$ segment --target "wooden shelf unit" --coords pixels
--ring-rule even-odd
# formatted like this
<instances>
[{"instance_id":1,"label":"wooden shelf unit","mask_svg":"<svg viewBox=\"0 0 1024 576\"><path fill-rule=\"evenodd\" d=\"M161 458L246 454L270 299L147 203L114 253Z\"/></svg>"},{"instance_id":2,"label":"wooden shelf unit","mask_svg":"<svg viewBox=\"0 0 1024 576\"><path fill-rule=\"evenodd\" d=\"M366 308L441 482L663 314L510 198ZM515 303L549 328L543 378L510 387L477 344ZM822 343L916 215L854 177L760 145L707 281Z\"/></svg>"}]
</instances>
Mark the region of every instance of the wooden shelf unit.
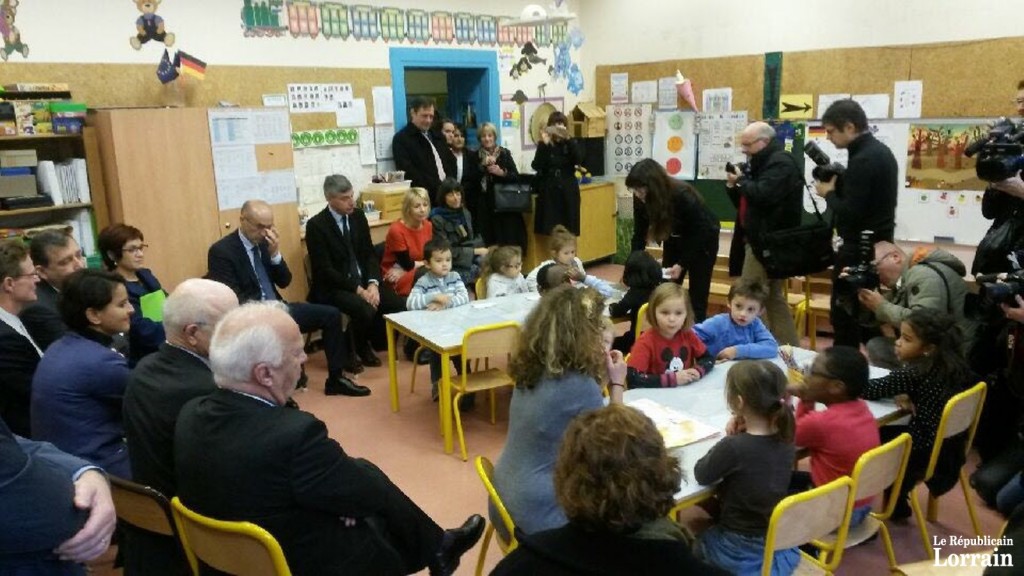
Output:
<instances>
[{"instance_id":1,"label":"wooden shelf unit","mask_svg":"<svg viewBox=\"0 0 1024 576\"><path fill-rule=\"evenodd\" d=\"M66 211L89 208L93 207L91 203L76 203L74 204L68 204L57 206L47 206L21 209L7 210L0 210L0 218L5 217L10 217L28 214L34 214L52 212Z\"/></svg>"}]
</instances>

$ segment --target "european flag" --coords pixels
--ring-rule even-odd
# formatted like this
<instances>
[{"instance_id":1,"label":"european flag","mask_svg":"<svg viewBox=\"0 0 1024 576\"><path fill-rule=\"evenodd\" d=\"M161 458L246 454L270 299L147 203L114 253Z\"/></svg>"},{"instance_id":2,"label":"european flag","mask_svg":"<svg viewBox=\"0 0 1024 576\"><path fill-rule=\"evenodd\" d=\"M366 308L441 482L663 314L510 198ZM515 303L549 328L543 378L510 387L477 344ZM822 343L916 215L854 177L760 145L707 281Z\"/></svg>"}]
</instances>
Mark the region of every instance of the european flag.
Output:
<instances>
[{"instance_id":1,"label":"european flag","mask_svg":"<svg viewBox=\"0 0 1024 576\"><path fill-rule=\"evenodd\" d=\"M162 83L166 84L173 81L179 76L179 72L173 65L167 49L165 49L157 69L156 74L158 78Z\"/></svg>"}]
</instances>

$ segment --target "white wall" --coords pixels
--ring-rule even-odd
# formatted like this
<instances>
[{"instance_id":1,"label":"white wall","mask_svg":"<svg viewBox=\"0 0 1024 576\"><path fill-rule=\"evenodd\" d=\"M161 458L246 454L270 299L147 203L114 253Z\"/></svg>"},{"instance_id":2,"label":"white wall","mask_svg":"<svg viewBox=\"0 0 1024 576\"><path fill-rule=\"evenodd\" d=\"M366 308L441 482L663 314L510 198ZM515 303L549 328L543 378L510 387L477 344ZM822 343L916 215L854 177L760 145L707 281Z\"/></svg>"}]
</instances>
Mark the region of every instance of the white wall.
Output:
<instances>
[{"instance_id":1,"label":"white wall","mask_svg":"<svg viewBox=\"0 0 1024 576\"><path fill-rule=\"evenodd\" d=\"M583 59L588 88L582 99L593 99L593 78L596 65L651 62L664 60L850 47L896 45L1017 36L1021 34L1020 15L1024 4L1018 0L965 1L961 0L725 0L585 0L580 11L580 25L587 37ZM1011 54L1005 62L989 62L982 65L1018 65Z\"/></svg>"}]
</instances>

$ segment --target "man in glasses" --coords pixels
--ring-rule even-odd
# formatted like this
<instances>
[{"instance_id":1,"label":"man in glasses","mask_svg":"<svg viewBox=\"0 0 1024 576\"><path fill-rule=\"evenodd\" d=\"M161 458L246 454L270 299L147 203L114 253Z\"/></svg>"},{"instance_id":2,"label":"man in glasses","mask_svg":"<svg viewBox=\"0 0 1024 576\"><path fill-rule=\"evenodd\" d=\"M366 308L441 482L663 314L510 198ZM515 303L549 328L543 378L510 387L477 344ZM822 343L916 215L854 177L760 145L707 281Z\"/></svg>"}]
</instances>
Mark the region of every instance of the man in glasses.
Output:
<instances>
[{"instance_id":1,"label":"man in glasses","mask_svg":"<svg viewBox=\"0 0 1024 576\"><path fill-rule=\"evenodd\" d=\"M895 353L894 342L902 322L915 308L927 308L951 314L955 317L964 332L965 342L971 342L975 329L974 323L964 317L964 302L968 290L963 277L966 273L966 266L957 257L942 249L933 249L912 259L898 245L883 241L875 244L875 264L881 285L888 290L884 295L878 291L862 289L858 290L858 300L863 307L872 312L879 323L883 334L870 339L867 344L869 359L873 365L891 369L900 367Z\"/></svg>"},{"instance_id":2,"label":"man in glasses","mask_svg":"<svg viewBox=\"0 0 1024 576\"><path fill-rule=\"evenodd\" d=\"M25 437L30 437L30 401L32 379L43 351L30 335L18 315L25 307L35 302L37 298L36 287L39 278L36 272L26 246L20 238L0 242L0 372L3 376L3 383L0 387L0 418L6 421L13 433Z\"/></svg>"},{"instance_id":3,"label":"man in glasses","mask_svg":"<svg viewBox=\"0 0 1024 576\"><path fill-rule=\"evenodd\" d=\"M30 255L40 280L37 287L37 301L25 307L19 316L40 349L45 350L53 342L63 336L67 329L57 309L59 294L66 280L73 273L86 267L81 247L68 231L51 229L40 232L32 237L30 245Z\"/></svg>"}]
</instances>

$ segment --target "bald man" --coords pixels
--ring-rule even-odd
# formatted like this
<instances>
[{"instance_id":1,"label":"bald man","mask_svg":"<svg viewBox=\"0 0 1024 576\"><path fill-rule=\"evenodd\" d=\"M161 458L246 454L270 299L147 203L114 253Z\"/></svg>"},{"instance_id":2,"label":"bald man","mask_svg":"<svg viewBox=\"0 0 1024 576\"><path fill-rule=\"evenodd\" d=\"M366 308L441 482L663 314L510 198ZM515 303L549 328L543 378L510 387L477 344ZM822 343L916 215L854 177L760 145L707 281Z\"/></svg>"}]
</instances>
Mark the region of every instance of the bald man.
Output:
<instances>
[{"instance_id":1,"label":"bald man","mask_svg":"<svg viewBox=\"0 0 1024 576\"><path fill-rule=\"evenodd\" d=\"M292 275L280 252L280 237L274 225L274 214L269 204L259 200L249 200L242 205L238 233L228 234L212 245L208 252L208 278L225 284L233 290L241 303L253 301L284 301L277 289L286 287L291 283ZM349 357L339 309L329 305L296 302L287 304L288 310L303 332L321 330L328 367L328 377L325 383L325 395L368 396L371 390L357 384L346 376L344 372L358 373L362 371L361 363Z\"/></svg>"},{"instance_id":2,"label":"bald man","mask_svg":"<svg viewBox=\"0 0 1024 576\"><path fill-rule=\"evenodd\" d=\"M751 123L741 133L739 138L741 150L748 158L748 168L745 172L737 169L726 172L727 192L738 212L730 254L730 275L740 275L741 280L757 282L769 287L769 296L765 304L766 315L765 324L780 344L799 345L800 342L785 294L784 279L770 279L761 261L764 233L800 226L801 220L804 179L795 159L775 137L775 130L768 124L760 121ZM793 250L802 250L798 245Z\"/></svg>"},{"instance_id":3,"label":"bald man","mask_svg":"<svg viewBox=\"0 0 1024 576\"><path fill-rule=\"evenodd\" d=\"M299 328L279 303L251 303L229 312L214 331L209 358L218 390L188 403L179 415L174 442L178 495L185 505L202 514L220 519L252 521L270 532L279 542L293 574L344 575L406 575L429 567L431 576L453 574L462 554L473 546L483 533L484 521L478 514L471 515L460 528L443 530L371 462L349 456L329 435L325 424L307 411L284 409L306 357Z\"/></svg>"}]
</instances>

